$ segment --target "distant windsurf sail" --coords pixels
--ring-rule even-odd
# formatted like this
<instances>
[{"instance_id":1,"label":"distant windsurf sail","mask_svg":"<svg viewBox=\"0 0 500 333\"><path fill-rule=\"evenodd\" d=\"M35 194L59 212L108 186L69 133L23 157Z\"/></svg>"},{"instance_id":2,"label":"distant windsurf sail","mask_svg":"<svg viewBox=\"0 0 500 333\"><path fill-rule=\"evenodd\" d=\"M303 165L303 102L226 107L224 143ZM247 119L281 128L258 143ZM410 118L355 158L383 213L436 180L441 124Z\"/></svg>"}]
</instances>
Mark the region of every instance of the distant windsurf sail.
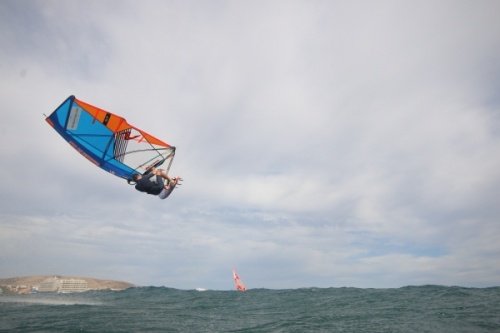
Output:
<instances>
[{"instance_id":1,"label":"distant windsurf sail","mask_svg":"<svg viewBox=\"0 0 500 333\"><path fill-rule=\"evenodd\" d=\"M86 103L75 98L75 96L70 96L50 115L45 120L76 150L92 163L115 176L131 181L134 174L145 174L153 167L161 167L168 173L175 154L175 148L167 143L128 123L124 118Z\"/></svg>"},{"instance_id":2,"label":"distant windsurf sail","mask_svg":"<svg viewBox=\"0 0 500 333\"><path fill-rule=\"evenodd\" d=\"M246 287L241 280L238 275L235 269L232 270L233 274L234 280L236 287L236 289L242 291L246 291Z\"/></svg>"}]
</instances>

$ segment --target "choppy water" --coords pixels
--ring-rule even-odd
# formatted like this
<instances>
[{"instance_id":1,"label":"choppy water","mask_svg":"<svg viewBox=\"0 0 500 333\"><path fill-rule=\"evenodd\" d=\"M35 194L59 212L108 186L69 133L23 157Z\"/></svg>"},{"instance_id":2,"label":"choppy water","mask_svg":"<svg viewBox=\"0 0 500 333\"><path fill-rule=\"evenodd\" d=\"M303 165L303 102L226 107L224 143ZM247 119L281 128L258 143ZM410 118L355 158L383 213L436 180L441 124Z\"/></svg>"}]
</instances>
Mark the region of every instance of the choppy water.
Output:
<instances>
[{"instance_id":1,"label":"choppy water","mask_svg":"<svg viewBox=\"0 0 500 333\"><path fill-rule=\"evenodd\" d=\"M0 332L301 332L500 332L500 287L490 288L471 288L427 286L391 289L321 288L309 288L289 290L277 290L255 289L244 292L230 291L212 291L180 290L158 287L131 288L125 291L96 291L74 294L62 294L0 295Z\"/></svg>"}]
</instances>

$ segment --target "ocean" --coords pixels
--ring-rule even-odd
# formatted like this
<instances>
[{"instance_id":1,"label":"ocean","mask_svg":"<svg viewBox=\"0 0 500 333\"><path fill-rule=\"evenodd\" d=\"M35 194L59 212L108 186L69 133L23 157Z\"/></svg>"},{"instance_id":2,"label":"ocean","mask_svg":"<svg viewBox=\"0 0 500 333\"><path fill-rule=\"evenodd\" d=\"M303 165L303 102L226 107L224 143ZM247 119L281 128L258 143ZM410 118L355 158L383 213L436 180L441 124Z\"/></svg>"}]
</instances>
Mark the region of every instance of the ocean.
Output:
<instances>
[{"instance_id":1,"label":"ocean","mask_svg":"<svg viewBox=\"0 0 500 333\"><path fill-rule=\"evenodd\" d=\"M204 332L379 332L500 332L500 287L479 288L446 287L429 285L386 289L335 288L309 288L284 290L253 289L245 291L180 290L162 287L136 287L121 291L92 291L68 294L44 293L21 295L0 294L0 332Z\"/></svg>"}]
</instances>

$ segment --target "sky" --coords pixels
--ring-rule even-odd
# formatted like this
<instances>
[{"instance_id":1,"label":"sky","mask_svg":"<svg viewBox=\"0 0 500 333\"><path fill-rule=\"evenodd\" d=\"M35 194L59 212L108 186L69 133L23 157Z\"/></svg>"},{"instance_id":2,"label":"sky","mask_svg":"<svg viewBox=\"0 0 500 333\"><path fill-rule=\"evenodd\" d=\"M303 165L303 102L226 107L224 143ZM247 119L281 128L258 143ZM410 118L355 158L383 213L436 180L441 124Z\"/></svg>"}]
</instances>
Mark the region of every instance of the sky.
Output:
<instances>
[{"instance_id":1,"label":"sky","mask_svg":"<svg viewBox=\"0 0 500 333\"><path fill-rule=\"evenodd\" d=\"M144 0L138 1L2 0L0 4L0 130L4 138L0 145L2 184L0 188L0 278L36 275L58 275L120 280L143 286L163 286L182 289L234 290L231 270L235 268L248 288L278 289L316 287L394 288L429 284L481 287L500 286L500 19L500 2L493 0L356 1L288 0L252 1ZM181 175L185 182L166 201L147 195L89 163L44 121L69 95L116 114L178 148L170 175Z\"/></svg>"}]
</instances>

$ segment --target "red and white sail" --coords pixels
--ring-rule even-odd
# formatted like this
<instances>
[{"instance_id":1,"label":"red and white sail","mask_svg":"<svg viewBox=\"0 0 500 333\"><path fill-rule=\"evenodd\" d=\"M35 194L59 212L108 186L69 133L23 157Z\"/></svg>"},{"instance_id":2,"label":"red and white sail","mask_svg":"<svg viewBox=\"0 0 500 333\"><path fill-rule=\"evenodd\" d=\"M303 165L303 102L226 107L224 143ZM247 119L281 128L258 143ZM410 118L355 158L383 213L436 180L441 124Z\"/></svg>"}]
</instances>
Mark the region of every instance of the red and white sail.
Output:
<instances>
[{"instance_id":1,"label":"red and white sail","mask_svg":"<svg viewBox=\"0 0 500 333\"><path fill-rule=\"evenodd\" d=\"M234 280L236 287L236 289L242 291L246 291L246 287L241 280L238 275L235 269L232 270L233 274Z\"/></svg>"}]
</instances>

